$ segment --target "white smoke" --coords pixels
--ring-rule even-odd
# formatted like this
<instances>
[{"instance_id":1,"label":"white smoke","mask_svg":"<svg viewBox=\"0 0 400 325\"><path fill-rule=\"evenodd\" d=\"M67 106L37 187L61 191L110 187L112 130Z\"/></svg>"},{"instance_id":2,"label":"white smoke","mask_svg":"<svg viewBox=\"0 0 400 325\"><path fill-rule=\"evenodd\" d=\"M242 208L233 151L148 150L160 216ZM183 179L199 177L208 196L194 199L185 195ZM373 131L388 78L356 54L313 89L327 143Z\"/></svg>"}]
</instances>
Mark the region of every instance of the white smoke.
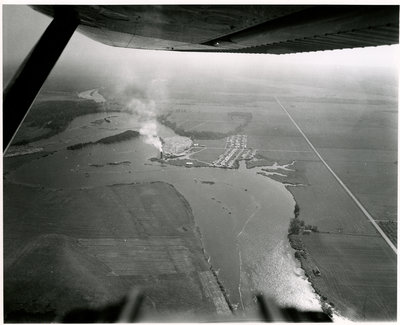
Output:
<instances>
[{"instance_id":1,"label":"white smoke","mask_svg":"<svg viewBox=\"0 0 400 325\"><path fill-rule=\"evenodd\" d=\"M142 126L139 131L141 135L145 136L145 142L154 146L161 152L162 150L162 144L158 135L157 129L157 125L155 121L149 120L151 121L144 122Z\"/></svg>"},{"instance_id":2,"label":"white smoke","mask_svg":"<svg viewBox=\"0 0 400 325\"><path fill-rule=\"evenodd\" d=\"M161 152L162 150L162 144L158 132L157 116L160 112L160 108L157 106L157 102L164 100L166 97L165 79L154 79L146 85L146 82L140 84L132 80L126 84L128 84L119 95L118 97L123 100L124 106L126 111L137 116L137 120L140 124L140 128L139 131L141 135L145 137L145 142L154 146Z\"/></svg>"}]
</instances>

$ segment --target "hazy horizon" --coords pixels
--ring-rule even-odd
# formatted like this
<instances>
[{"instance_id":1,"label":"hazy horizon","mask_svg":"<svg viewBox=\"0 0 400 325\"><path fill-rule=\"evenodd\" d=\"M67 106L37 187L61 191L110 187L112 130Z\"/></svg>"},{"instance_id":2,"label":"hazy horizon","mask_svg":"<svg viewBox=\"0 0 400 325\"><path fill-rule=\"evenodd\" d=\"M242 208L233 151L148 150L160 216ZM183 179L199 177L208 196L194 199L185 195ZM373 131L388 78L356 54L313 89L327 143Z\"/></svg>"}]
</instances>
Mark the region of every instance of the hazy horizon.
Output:
<instances>
[{"instance_id":1,"label":"hazy horizon","mask_svg":"<svg viewBox=\"0 0 400 325\"><path fill-rule=\"evenodd\" d=\"M140 50L111 47L92 40L76 31L53 70L50 76L63 75L67 77L84 73L96 75L100 78L111 79L109 78L128 79L134 76L146 79L161 78L169 78L175 76L196 77L217 76L228 78L236 75L247 76L266 76L272 71L285 74L295 70L317 74L324 71L333 74L338 70L375 71L398 75L398 63L399 45L328 51L281 55L186 53ZM3 5L3 77L4 87L51 21L49 17L35 11L27 6L15 5Z\"/></svg>"}]
</instances>

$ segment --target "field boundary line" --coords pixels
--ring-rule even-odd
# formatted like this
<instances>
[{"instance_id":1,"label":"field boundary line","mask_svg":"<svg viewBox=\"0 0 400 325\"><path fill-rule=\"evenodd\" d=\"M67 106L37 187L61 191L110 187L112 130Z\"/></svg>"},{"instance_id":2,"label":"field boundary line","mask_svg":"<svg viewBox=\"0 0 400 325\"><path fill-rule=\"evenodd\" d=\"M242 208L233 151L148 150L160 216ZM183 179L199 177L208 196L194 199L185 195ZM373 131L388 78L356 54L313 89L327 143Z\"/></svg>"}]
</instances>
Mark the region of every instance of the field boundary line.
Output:
<instances>
[{"instance_id":1,"label":"field boundary line","mask_svg":"<svg viewBox=\"0 0 400 325\"><path fill-rule=\"evenodd\" d=\"M350 197L354 201L358 207L369 220L375 228L394 252L397 256L397 249L380 227L361 203L344 183L336 174L322 157L305 134L286 109L280 102L275 95L275 100L284 111L298 130L311 148L328 170L332 174L336 180L342 187Z\"/></svg>"}]
</instances>

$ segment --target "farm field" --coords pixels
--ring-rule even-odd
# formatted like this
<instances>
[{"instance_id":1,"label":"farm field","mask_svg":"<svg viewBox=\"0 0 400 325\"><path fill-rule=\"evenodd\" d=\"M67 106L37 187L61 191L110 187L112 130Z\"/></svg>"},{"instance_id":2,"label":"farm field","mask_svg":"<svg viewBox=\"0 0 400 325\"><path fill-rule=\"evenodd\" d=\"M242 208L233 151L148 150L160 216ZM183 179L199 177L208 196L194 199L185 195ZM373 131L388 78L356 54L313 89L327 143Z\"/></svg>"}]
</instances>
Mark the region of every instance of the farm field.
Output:
<instances>
[{"instance_id":1,"label":"farm field","mask_svg":"<svg viewBox=\"0 0 400 325\"><path fill-rule=\"evenodd\" d=\"M335 322L398 322L398 262L397 258L398 214L398 166L399 44L388 45L398 30L389 7L379 13L378 26L369 26L370 8L334 7L324 18L324 8L272 6L268 12L251 5L231 15L209 6L149 6L133 8L100 5L79 7L81 27L60 42L66 47L40 89L3 158L3 243L3 323L67 323L79 309L89 309L80 323L108 323L108 313L119 314L118 323L128 318L129 308L117 311L127 297L132 298L125 307L138 306L139 322L156 323L261 322L264 317L259 295L297 318L294 311L323 312ZM58 16L63 8L4 5L3 78L6 93L18 78L36 40L51 35L50 14ZM314 20L322 27L320 35L307 35ZM260 44L268 28L271 44ZM225 49L238 47L238 41L247 47L233 52ZM294 53L279 55L277 46ZM134 298L134 292L143 294L143 302ZM368 29L377 40L369 40ZM276 51L278 55L255 53ZM331 50L319 51L314 45Z\"/></svg>"},{"instance_id":2,"label":"farm field","mask_svg":"<svg viewBox=\"0 0 400 325\"><path fill-rule=\"evenodd\" d=\"M67 100L40 100L33 104L30 114L28 114L20 130L13 141L13 144L25 144L45 138L48 138L65 130L71 121L76 117L82 115L98 112L102 110L102 108L99 104L86 100L77 100L72 96Z\"/></svg>"},{"instance_id":3,"label":"farm field","mask_svg":"<svg viewBox=\"0 0 400 325\"><path fill-rule=\"evenodd\" d=\"M385 101L382 97L377 103L368 97L353 104L345 104L337 103L336 99L307 102L306 98L300 102L286 99L284 105L322 156L367 209L374 219L397 221L397 104L389 95Z\"/></svg>"},{"instance_id":4,"label":"farm field","mask_svg":"<svg viewBox=\"0 0 400 325\"><path fill-rule=\"evenodd\" d=\"M324 172L324 167L283 110L279 106L274 96L278 95L279 99L326 161L368 210L376 220L389 220L396 221L397 217L397 99L391 85L382 86L376 81L365 79L369 82L353 83L347 88L339 83L333 88L328 87L325 80L319 86L303 84L294 82L286 84L287 92L283 93L275 89L266 94L259 92L249 97L249 101L245 104L232 94L232 97L221 95L233 107L239 103L243 105L241 110L252 112L252 120L242 130L248 137L248 147L256 149L258 153L270 160L283 164L297 161L296 167L307 173L306 177L312 180L310 188L290 188L296 197L315 195L323 200L318 209L313 212L311 207L303 207L307 212L307 218L317 221L317 214L322 213L324 219L338 209L339 220L335 230L343 228L342 222L350 225L352 221L344 222L351 215L361 215L357 207L353 207L342 213L336 200L352 203L340 187L329 173ZM195 112L190 123L195 123L196 117L200 120L209 114L215 117L215 106L212 111L207 109L206 102L196 108L203 107L202 112ZM224 105L217 110L222 116L229 105ZM208 150L196 155L211 155ZM208 145L207 140L197 140L202 144ZM352 225L352 232L360 227ZM192 114L191 109L186 109L186 114ZM347 210L348 206L346 202L342 209ZM336 223L330 220L325 226ZM329 208L322 207L325 203ZM300 194L309 191L313 193Z\"/></svg>"},{"instance_id":5,"label":"farm field","mask_svg":"<svg viewBox=\"0 0 400 325\"><path fill-rule=\"evenodd\" d=\"M82 99L78 97L78 92L69 91L51 90L44 90L39 93L37 98L35 100L36 103L40 102L51 101L61 101L70 100L81 101Z\"/></svg>"},{"instance_id":6,"label":"farm field","mask_svg":"<svg viewBox=\"0 0 400 325\"><path fill-rule=\"evenodd\" d=\"M208 148L223 149L225 148L226 142L226 138L222 138L224 139L211 139L213 140L207 139L196 139L196 142L200 145L204 146Z\"/></svg>"},{"instance_id":7,"label":"farm field","mask_svg":"<svg viewBox=\"0 0 400 325\"><path fill-rule=\"evenodd\" d=\"M248 142L248 148L254 148L261 151L276 150L285 150L297 152L305 152L309 151L307 143L301 137L295 136L288 137L282 136L254 136L249 133Z\"/></svg>"},{"instance_id":8,"label":"farm field","mask_svg":"<svg viewBox=\"0 0 400 325\"><path fill-rule=\"evenodd\" d=\"M314 161L318 159L312 151L307 151L284 149L276 149L264 150L260 149L262 150L257 150L261 155L269 158L270 160L279 162L281 164L291 163L293 161Z\"/></svg>"},{"instance_id":9,"label":"farm field","mask_svg":"<svg viewBox=\"0 0 400 325\"><path fill-rule=\"evenodd\" d=\"M160 116L167 116L173 130L182 129L197 144L196 149L205 148L190 157L201 162L191 165L208 174L200 184L212 185L216 181L211 175L219 171L202 162L213 162L225 149L228 135L245 135L247 149L253 148L257 158L247 163L247 167L260 167L257 177L269 177L286 184L300 210L300 217L307 225L316 226L319 232L304 237L304 244L311 258L321 270L322 275L311 279L313 285L341 315L351 320L396 320L396 255L390 248L317 156L289 117L289 113L326 161L378 222L396 245L397 215L397 98L382 90L369 92L361 86L331 89L324 84L313 86L302 85L303 81L274 84L275 80L247 80L254 88L214 90L201 85L192 92L189 85L181 98L172 92L170 101L160 102ZM186 310L188 314L229 314L229 307L216 279L205 259L190 207L182 196L170 185L159 182L74 189L59 189L43 188L39 185L5 184L4 250L6 308L12 320L22 301L24 312L32 317L47 315L50 322L56 309L59 315L72 307L90 303L95 306L114 301L130 287L144 287L147 298L145 307L151 315L156 309L163 316ZM251 262L252 245L243 260L255 268L244 269L244 273L256 272L261 284L265 274L257 270L258 257ZM260 244L265 242L264 228L256 226L255 219L247 219L242 232L254 228L259 234ZM12 170L24 165L28 159L16 157L4 164ZM161 173L167 167L156 159L144 162ZM186 157L168 163L184 167L191 160ZM107 163L107 179L125 176L110 169ZM225 209L214 215L231 218L232 212ZM243 288L250 304L253 289ZM56 302L54 296L64 291L69 293ZM88 171L100 174L98 167L89 166ZM30 155L39 159L48 153L43 152ZM65 288L73 288L84 294L76 295ZM132 162L132 173L142 174ZM274 165L291 165L286 169L278 166L274 171ZM54 171L44 176L50 178L59 171ZM41 101L40 105L48 106L50 102ZM288 113L280 107L278 100L283 104ZM93 104L88 112L99 108ZM235 202L239 199L233 196L228 199ZM36 260L46 261L37 266ZM63 98L55 93L53 99ZM188 194L194 188L187 186ZM249 244L255 238L249 235ZM260 248L260 257L266 251Z\"/></svg>"},{"instance_id":10,"label":"farm field","mask_svg":"<svg viewBox=\"0 0 400 325\"><path fill-rule=\"evenodd\" d=\"M376 84L371 92L366 92L364 86L353 85L348 89L329 89L325 87L289 85L287 93L270 93L269 97L253 96L248 104L253 117L241 132L248 137L247 145L264 158L250 162L248 166L272 165L276 161L280 166L295 161L292 172L277 170L287 176L274 175L270 177L286 183L303 184L299 186L288 186L300 208L300 217L307 224L316 226L320 232L315 243L308 236L305 244L317 265L329 265L332 271L313 281L316 288L326 293L326 297L342 315L354 320L394 320L396 316L396 256L368 220L326 168L310 147L287 115L279 106L273 95L278 95L279 99L321 155L372 215L383 227L395 244L396 223L388 224L386 220L397 221L397 101L390 91L379 89ZM377 293L377 303L365 299L361 302L360 297L373 296ZM332 247L332 254L317 249L318 245L326 249ZM207 140L198 140L199 144L210 145ZM339 285L342 278L349 288ZM222 145L222 139L216 142L213 146ZM338 285L333 290L332 284ZM368 259L368 251L372 257ZM357 267L362 271L356 272Z\"/></svg>"},{"instance_id":11,"label":"farm field","mask_svg":"<svg viewBox=\"0 0 400 325\"><path fill-rule=\"evenodd\" d=\"M219 156L225 152L225 149L220 149L208 148L204 150L202 150L200 151L191 156L194 159L196 159L200 161L204 161L210 163L218 159Z\"/></svg>"},{"instance_id":12,"label":"farm field","mask_svg":"<svg viewBox=\"0 0 400 325\"><path fill-rule=\"evenodd\" d=\"M394 244L397 246L397 221L378 221L379 226L380 226Z\"/></svg>"},{"instance_id":13,"label":"farm field","mask_svg":"<svg viewBox=\"0 0 400 325\"><path fill-rule=\"evenodd\" d=\"M347 259L358 263L359 253L354 247L365 251L363 257L368 256L368 250L380 260L382 271L377 270L372 285L368 286L365 280L362 286L358 282L356 272L351 278L360 296L373 296L377 291L378 299L368 312L363 311L363 305L356 301L360 298L348 293L346 288L338 286L330 301L330 283L340 283L342 277L351 275L331 271L319 280L311 280L317 289L324 288L328 299L342 315L354 320L375 319L395 320L396 316L396 270L396 256L315 154L285 113L276 103L265 101L265 112L253 112L253 121L243 130L248 136L248 146L257 149L257 153L266 158L265 164L270 165L276 160L280 165L295 161L293 168L295 172L277 171L285 176L268 176L286 183L303 184L299 186L287 186L300 208L300 217L306 224L316 226L321 233L317 244L310 250L310 254L317 264L326 263L331 259L331 270L339 270L346 267ZM368 210L376 220L397 220L397 139L397 119L392 116L397 114L392 97L370 95L360 99L353 99L349 93L347 98L343 98L287 96L278 98L322 156L332 168ZM375 260L364 258L361 267L368 277L372 277L377 267ZM335 246L337 242L340 247L335 255L342 251L347 252L343 260L314 248ZM382 227L393 240L397 244L396 232L393 228L397 223ZM386 299L389 307L378 309ZM311 241L307 240L304 246L314 245ZM263 165L256 161L250 165ZM346 239L341 242L338 235ZM363 249L363 241L368 242ZM345 306L352 306L353 310Z\"/></svg>"},{"instance_id":14,"label":"farm field","mask_svg":"<svg viewBox=\"0 0 400 325\"><path fill-rule=\"evenodd\" d=\"M192 126L187 127L187 125L181 125L181 127L183 127L185 131L204 132L212 132L217 130L218 132L225 133L231 132L235 130L236 128L240 126L240 123L238 122L214 121L216 120L203 120L199 122L197 122Z\"/></svg>"},{"instance_id":15,"label":"farm field","mask_svg":"<svg viewBox=\"0 0 400 325\"><path fill-rule=\"evenodd\" d=\"M145 295L145 309L148 315L162 314L166 316L185 311L188 317L198 314L229 314L230 310L223 296L204 256L200 239L189 207L185 199L170 184L158 182L152 183L104 186L88 189L52 190L5 183L4 247L5 301L7 321L16 320L23 315L28 315L28 319L45 315L50 320L74 308L85 306L97 307L121 299L130 287L141 287ZM14 219L15 214L19 216L19 220ZM29 196L32 200L23 200Z\"/></svg>"},{"instance_id":16,"label":"farm field","mask_svg":"<svg viewBox=\"0 0 400 325\"><path fill-rule=\"evenodd\" d=\"M344 310L346 314L359 321L374 320L384 321L393 320L393 310L396 310L397 301L396 296L397 285L396 256L387 250L383 241L377 236L333 234L309 234L302 238L307 250L314 259L322 275L312 278L322 294L330 300L338 310Z\"/></svg>"},{"instance_id":17,"label":"farm field","mask_svg":"<svg viewBox=\"0 0 400 325\"><path fill-rule=\"evenodd\" d=\"M256 149L259 151L278 150L286 151L287 150L299 152L310 152L311 150L306 142L296 128L290 121L285 113L280 108L276 101L272 102L264 102L263 110L258 110L253 113L253 118L249 125L243 130L248 136L248 147Z\"/></svg>"},{"instance_id":18,"label":"farm field","mask_svg":"<svg viewBox=\"0 0 400 325\"><path fill-rule=\"evenodd\" d=\"M376 234L375 230L367 219L340 186L326 168L321 162L296 162L295 168L302 170L303 176L309 186L301 187L290 187L288 188L293 194L300 207L300 217L305 220L307 224L316 225L320 231L327 232L339 233Z\"/></svg>"},{"instance_id":19,"label":"farm field","mask_svg":"<svg viewBox=\"0 0 400 325\"><path fill-rule=\"evenodd\" d=\"M243 126L247 125L252 118L252 114L243 110L237 103L232 103L232 106L214 106L216 105L211 103L208 105L193 105L192 107L188 106L183 109L180 109L175 106L166 114L162 115L160 121L164 124L172 128L176 132L181 135L189 136L198 139L217 139L240 132Z\"/></svg>"},{"instance_id":20,"label":"farm field","mask_svg":"<svg viewBox=\"0 0 400 325\"><path fill-rule=\"evenodd\" d=\"M340 176L347 185L357 196L363 203L376 220L386 220L397 221L397 199L395 194L397 193L397 164L394 163L395 158L390 162L381 162L355 161L339 162L330 160L330 165ZM379 174L375 173L379 170Z\"/></svg>"}]
</instances>

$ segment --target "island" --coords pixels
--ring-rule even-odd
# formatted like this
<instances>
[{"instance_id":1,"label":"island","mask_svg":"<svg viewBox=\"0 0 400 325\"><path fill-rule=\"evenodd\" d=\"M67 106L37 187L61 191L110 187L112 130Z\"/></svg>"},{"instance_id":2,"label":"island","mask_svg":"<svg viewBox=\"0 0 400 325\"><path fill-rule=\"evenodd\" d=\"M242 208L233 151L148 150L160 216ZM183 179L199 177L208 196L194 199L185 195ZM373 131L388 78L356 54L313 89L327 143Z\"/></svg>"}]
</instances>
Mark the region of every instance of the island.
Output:
<instances>
[{"instance_id":1,"label":"island","mask_svg":"<svg viewBox=\"0 0 400 325\"><path fill-rule=\"evenodd\" d=\"M126 130L124 132L110 136L102 138L94 142L92 142L78 143L67 147L68 150L75 150L82 149L85 147L98 144L111 144L115 143L129 140L137 137L141 134L139 132L132 130Z\"/></svg>"}]
</instances>

